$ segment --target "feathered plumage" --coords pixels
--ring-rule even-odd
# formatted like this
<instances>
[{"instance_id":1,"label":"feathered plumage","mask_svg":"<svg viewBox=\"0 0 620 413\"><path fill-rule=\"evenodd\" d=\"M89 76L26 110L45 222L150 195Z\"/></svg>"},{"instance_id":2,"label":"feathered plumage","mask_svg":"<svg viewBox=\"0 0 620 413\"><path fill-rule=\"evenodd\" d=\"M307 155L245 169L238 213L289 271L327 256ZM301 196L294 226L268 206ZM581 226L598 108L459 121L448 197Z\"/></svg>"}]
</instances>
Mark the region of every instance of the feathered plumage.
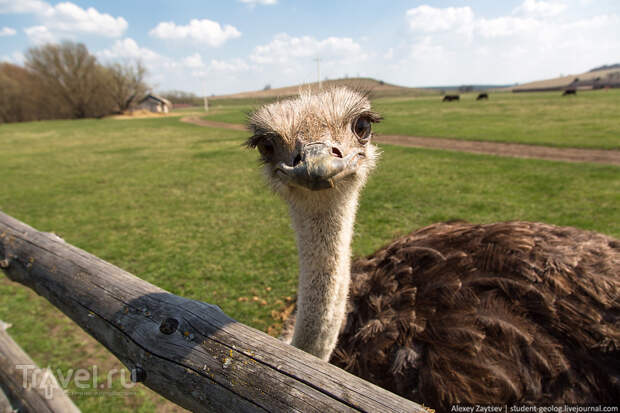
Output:
<instances>
[{"instance_id":1,"label":"feathered plumage","mask_svg":"<svg viewBox=\"0 0 620 413\"><path fill-rule=\"evenodd\" d=\"M348 313L331 362L357 375L410 399L445 410L454 403L511 402L564 403L615 402L620 394L620 242L604 235L572 228L525 222L512 222L478 225L456 222L439 224L423 228L395 241L366 258L353 263Z\"/></svg>"}]
</instances>

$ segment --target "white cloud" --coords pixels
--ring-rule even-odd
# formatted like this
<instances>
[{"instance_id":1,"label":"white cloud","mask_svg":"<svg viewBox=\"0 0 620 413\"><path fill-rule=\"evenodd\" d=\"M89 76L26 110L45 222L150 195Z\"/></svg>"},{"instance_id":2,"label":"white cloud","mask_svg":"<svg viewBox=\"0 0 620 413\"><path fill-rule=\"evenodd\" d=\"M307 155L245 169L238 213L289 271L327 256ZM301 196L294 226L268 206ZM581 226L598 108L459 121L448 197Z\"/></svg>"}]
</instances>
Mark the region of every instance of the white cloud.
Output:
<instances>
[{"instance_id":1,"label":"white cloud","mask_svg":"<svg viewBox=\"0 0 620 413\"><path fill-rule=\"evenodd\" d=\"M555 1L524 0L522 4L513 10L513 15L491 18L477 17L470 7L454 8L436 8L424 5L406 11L406 19L413 33L419 35L432 34L436 37L442 34L452 35L466 33L471 36L478 35L487 38L493 38L538 33L543 30L545 34L551 34L564 29L569 25L580 26L591 24L593 26L604 24L606 19L612 19L614 15L603 15L584 21L575 21L571 23L565 23L549 18L557 16L567 8L566 4Z\"/></svg>"},{"instance_id":2,"label":"white cloud","mask_svg":"<svg viewBox=\"0 0 620 413\"><path fill-rule=\"evenodd\" d=\"M12 28L8 27L2 27L4 28L0 29L0 37L5 36L12 36L16 34L16 30Z\"/></svg>"},{"instance_id":3,"label":"white cloud","mask_svg":"<svg viewBox=\"0 0 620 413\"><path fill-rule=\"evenodd\" d=\"M210 76L217 75L218 80L222 80L223 78L230 79L236 79L237 74L250 70L250 67L244 59L234 58L235 59L221 60L213 59L209 62L208 66L204 65L192 71L191 75L198 78L205 78Z\"/></svg>"},{"instance_id":4,"label":"white cloud","mask_svg":"<svg viewBox=\"0 0 620 413\"><path fill-rule=\"evenodd\" d=\"M250 57L252 61L263 64L267 63L285 63L297 58L306 58L318 56L326 60L364 60L367 56L362 50L361 46L352 39L344 37L329 37L322 40L318 40L311 36L293 37L285 33L275 35L272 41L265 45L260 45L255 48Z\"/></svg>"},{"instance_id":5,"label":"white cloud","mask_svg":"<svg viewBox=\"0 0 620 413\"><path fill-rule=\"evenodd\" d=\"M395 83L426 85L470 83L501 83L520 82L556 76L560 73L576 73L612 60L614 56L620 55L620 17L612 12L601 11L599 16L591 9L582 9L584 0L564 1L522 0L519 6L503 15L494 17L478 16L471 7L453 8L436 8L426 5L408 10L403 16L411 31L410 37L402 46L395 45L395 56L405 56L397 65L387 65L384 70L393 72Z\"/></svg>"},{"instance_id":6,"label":"white cloud","mask_svg":"<svg viewBox=\"0 0 620 413\"><path fill-rule=\"evenodd\" d=\"M125 59L140 60L148 63L151 62L157 62L162 63L168 59L147 48L142 48L132 38L126 38L121 40L116 41L111 48L105 49L95 53L100 58L112 60Z\"/></svg>"},{"instance_id":7,"label":"white cloud","mask_svg":"<svg viewBox=\"0 0 620 413\"><path fill-rule=\"evenodd\" d=\"M127 21L121 17L114 17L108 14L99 12L93 8L84 9L70 2L66 2L58 4L44 14L49 28L69 33L75 33L73 32L95 34L110 37L119 37L124 33L128 26Z\"/></svg>"},{"instance_id":8,"label":"white cloud","mask_svg":"<svg viewBox=\"0 0 620 413\"><path fill-rule=\"evenodd\" d=\"M220 23L206 19L199 20L193 18L188 25L178 26L173 22L161 22L153 29L148 33L152 36L162 39L172 39L176 40L185 39L190 39L200 43L205 43L213 47L218 47L228 40L240 37L241 33L234 27L230 25L221 26Z\"/></svg>"},{"instance_id":9,"label":"white cloud","mask_svg":"<svg viewBox=\"0 0 620 413\"><path fill-rule=\"evenodd\" d=\"M193 55L188 56L182 60L183 65L190 68L201 68L205 66L200 55L198 53L194 53Z\"/></svg>"},{"instance_id":10,"label":"white cloud","mask_svg":"<svg viewBox=\"0 0 620 413\"><path fill-rule=\"evenodd\" d=\"M122 17L114 17L106 13L102 13L93 8L84 9L71 2L63 2L52 6L46 2L35 0L0 0L0 14L21 13L35 14L42 24L32 28L30 37L38 41L45 36L52 37L56 35L93 34L108 37L120 37L128 27L127 21ZM49 34L42 36L43 30L42 26Z\"/></svg>"},{"instance_id":11,"label":"white cloud","mask_svg":"<svg viewBox=\"0 0 620 413\"><path fill-rule=\"evenodd\" d=\"M231 73L247 71L250 67L245 61L245 60L237 58L238 59L222 60L213 59L210 62L209 68L214 71L217 71Z\"/></svg>"},{"instance_id":12,"label":"white cloud","mask_svg":"<svg viewBox=\"0 0 620 413\"><path fill-rule=\"evenodd\" d=\"M459 8L450 7L448 8L436 8L426 5L421 6L411 9L406 12L406 17L411 30L427 33L431 33L456 30L462 32L466 32L470 31L474 20L474 13L470 6Z\"/></svg>"},{"instance_id":13,"label":"white cloud","mask_svg":"<svg viewBox=\"0 0 620 413\"><path fill-rule=\"evenodd\" d=\"M560 1L524 0L524 2L513 11L513 14L520 14L539 17L552 17L561 14L568 6Z\"/></svg>"},{"instance_id":14,"label":"white cloud","mask_svg":"<svg viewBox=\"0 0 620 413\"><path fill-rule=\"evenodd\" d=\"M420 39L411 45L411 57L414 59L423 61L428 60L436 61L442 58L446 52L442 46L434 43L431 36L425 36Z\"/></svg>"},{"instance_id":15,"label":"white cloud","mask_svg":"<svg viewBox=\"0 0 620 413\"><path fill-rule=\"evenodd\" d=\"M33 26L25 29L24 31L28 37L33 43L38 44L51 43L56 41L55 36L44 26Z\"/></svg>"},{"instance_id":16,"label":"white cloud","mask_svg":"<svg viewBox=\"0 0 620 413\"><path fill-rule=\"evenodd\" d=\"M155 52L151 49L139 46L137 42L131 38L126 38L115 41L113 45L109 48L98 51L94 53L98 58L104 62L125 61L141 61L147 69L147 83L157 89L163 82L167 85L165 89L174 88L169 86L176 84L180 81L190 79L190 76L184 71L185 67L175 60Z\"/></svg>"},{"instance_id":17,"label":"white cloud","mask_svg":"<svg viewBox=\"0 0 620 413\"><path fill-rule=\"evenodd\" d=\"M44 13L53 8L45 2L37 0L0 0L0 14L17 13L35 13L39 14Z\"/></svg>"},{"instance_id":18,"label":"white cloud","mask_svg":"<svg viewBox=\"0 0 620 413\"><path fill-rule=\"evenodd\" d=\"M2 61L12 63L18 65L23 65L24 61L24 56L22 52L16 51L8 55L4 55L0 57L0 61Z\"/></svg>"},{"instance_id":19,"label":"white cloud","mask_svg":"<svg viewBox=\"0 0 620 413\"><path fill-rule=\"evenodd\" d=\"M585 30L589 31L594 30L605 30L605 28L612 26L619 28L620 22L620 17L614 14L607 14L605 15L600 15L574 21L566 23L564 26L566 29L581 30Z\"/></svg>"},{"instance_id":20,"label":"white cloud","mask_svg":"<svg viewBox=\"0 0 620 413\"><path fill-rule=\"evenodd\" d=\"M175 72L164 69L162 73L175 73L174 78L178 80L177 85L183 83L185 87L197 90L204 85L205 89L199 92L209 94L214 93L223 94L255 89L268 84L277 87L316 81L316 63L312 60L317 56L321 58L321 77L337 78L348 74L356 75L366 68L360 62L368 62L368 55L359 43L351 38L337 37L316 38L311 36L303 36L297 37L282 33L273 37L269 42L255 47L249 56L232 58L211 58L207 61L204 54L195 53L180 59L178 67ZM181 88L179 85L166 88Z\"/></svg>"},{"instance_id":21,"label":"white cloud","mask_svg":"<svg viewBox=\"0 0 620 413\"><path fill-rule=\"evenodd\" d=\"M497 17L499 18L488 19L482 18L476 21L475 28L480 35L487 38L491 38L505 36L509 36L521 33L532 33L541 27L544 23L539 20L532 18L522 18L509 16Z\"/></svg>"},{"instance_id":22,"label":"white cloud","mask_svg":"<svg viewBox=\"0 0 620 413\"><path fill-rule=\"evenodd\" d=\"M238 0L242 3L248 4L252 6L254 6L258 4L263 5L273 5L277 4L277 0Z\"/></svg>"}]
</instances>

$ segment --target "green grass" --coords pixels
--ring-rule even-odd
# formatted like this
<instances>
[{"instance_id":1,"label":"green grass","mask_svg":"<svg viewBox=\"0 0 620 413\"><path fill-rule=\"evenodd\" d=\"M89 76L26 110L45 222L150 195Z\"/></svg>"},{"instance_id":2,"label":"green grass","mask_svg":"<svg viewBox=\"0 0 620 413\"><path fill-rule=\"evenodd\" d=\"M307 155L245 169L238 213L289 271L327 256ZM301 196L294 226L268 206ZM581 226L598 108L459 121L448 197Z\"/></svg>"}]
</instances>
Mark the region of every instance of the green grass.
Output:
<instances>
[{"instance_id":1,"label":"green grass","mask_svg":"<svg viewBox=\"0 0 620 413\"><path fill-rule=\"evenodd\" d=\"M204 112L204 107L202 106L189 106L191 107L175 108L172 111L173 114L177 114L177 113L181 115L188 113L197 113Z\"/></svg>"},{"instance_id":2,"label":"green grass","mask_svg":"<svg viewBox=\"0 0 620 413\"><path fill-rule=\"evenodd\" d=\"M442 102L440 97L399 100L382 99L374 102L375 109L384 114L386 120L376 129L381 133L392 134L445 137L464 139L522 143L548 146L616 149L620 149L620 123L617 118L617 114L620 110L620 89L609 91L589 91L579 92L577 96L562 97L560 92L532 93L490 93L489 101L475 101L476 94L461 95L461 102Z\"/></svg>"},{"instance_id":3,"label":"green grass","mask_svg":"<svg viewBox=\"0 0 620 413\"><path fill-rule=\"evenodd\" d=\"M273 102L277 99L275 98L220 98L209 100L209 108L208 113L204 114L203 118L223 122L242 124L246 122L247 115L254 110L262 105Z\"/></svg>"},{"instance_id":4,"label":"green grass","mask_svg":"<svg viewBox=\"0 0 620 413\"><path fill-rule=\"evenodd\" d=\"M373 101L374 108L384 116L385 120L375 128L379 133L505 142L564 147L620 149L620 123L617 116L620 111L620 89L606 91L584 91L575 96L562 97L560 92L532 93L490 93L490 101L475 101L476 94L463 94L460 102L442 102L440 96L409 98L381 98ZM206 118L230 123L244 123L246 113L257 107L252 102L231 100L214 105Z\"/></svg>"},{"instance_id":5,"label":"green grass","mask_svg":"<svg viewBox=\"0 0 620 413\"><path fill-rule=\"evenodd\" d=\"M281 308L284 298L295 294L297 265L294 239L285 205L265 188L256 154L240 146L248 136L242 132L204 128L182 123L176 117L138 120L102 120L56 121L4 125L0 126L0 209L40 230L58 232L65 240L176 294L217 304L230 316L264 331L275 322L270 313ZM382 159L363 194L353 247L355 255L368 254L398 235L433 222L457 218L477 222L516 219L534 220L595 230L620 237L620 167L515 159L388 146L382 146ZM23 287L0 276L0 319L14 324L9 332L40 366L66 369L99 365L101 370L121 366L104 348L96 344L43 299ZM151 411L165 402L142 386L137 386L130 397L83 397L76 400L84 412Z\"/></svg>"},{"instance_id":6,"label":"green grass","mask_svg":"<svg viewBox=\"0 0 620 413\"><path fill-rule=\"evenodd\" d=\"M260 106L261 105L243 102L238 103L234 102L223 104L219 104L215 103L209 106L209 112L202 118L222 122L242 124L246 122L248 114Z\"/></svg>"}]
</instances>

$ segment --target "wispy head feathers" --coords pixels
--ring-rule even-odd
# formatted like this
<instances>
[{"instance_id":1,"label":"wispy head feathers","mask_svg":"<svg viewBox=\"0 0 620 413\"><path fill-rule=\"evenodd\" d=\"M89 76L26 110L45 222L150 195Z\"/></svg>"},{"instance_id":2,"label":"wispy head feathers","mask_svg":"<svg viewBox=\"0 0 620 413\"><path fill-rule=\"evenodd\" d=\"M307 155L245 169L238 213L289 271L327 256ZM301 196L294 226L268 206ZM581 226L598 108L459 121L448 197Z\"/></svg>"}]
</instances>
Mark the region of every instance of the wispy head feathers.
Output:
<instances>
[{"instance_id":1,"label":"wispy head feathers","mask_svg":"<svg viewBox=\"0 0 620 413\"><path fill-rule=\"evenodd\" d=\"M324 134L327 129L333 135L339 135L342 130L346 130L354 119L361 115L367 115L371 121L377 122L382 118L371 109L367 91L355 90L342 87L337 87L314 93L309 90L302 90L298 97L284 100L266 105L249 115L249 128L253 135L247 142L248 146L255 147L261 136L272 134L279 135L285 142L292 144L293 139L301 137L305 140L317 139L317 135Z\"/></svg>"}]
</instances>

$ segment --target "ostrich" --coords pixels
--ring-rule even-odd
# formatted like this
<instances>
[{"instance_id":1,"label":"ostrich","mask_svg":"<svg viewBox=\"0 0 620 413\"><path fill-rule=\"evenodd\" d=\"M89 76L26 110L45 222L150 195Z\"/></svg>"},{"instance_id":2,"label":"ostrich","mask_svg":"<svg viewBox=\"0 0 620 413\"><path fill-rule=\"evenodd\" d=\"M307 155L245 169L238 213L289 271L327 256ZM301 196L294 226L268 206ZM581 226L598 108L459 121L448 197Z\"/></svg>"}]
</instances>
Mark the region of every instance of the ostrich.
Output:
<instances>
[{"instance_id":1,"label":"ostrich","mask_svg":"<svg viewBox=\"0 0 620 413\"><path fill-rule=\"evenodd\" d=\"M344 88L334 88L316 93L302 92L299 97L265 105L250 115L248 147L258 148L269 185L288 203L299 252L299 280L296 318L291 344L409 399L446 411L452 403L509 402L611 402L620 395L620 242L598 233L540 223L514 222L474 225L463 222L441 223L422 228L390 243L370 256L351 262L351 242L359 194L376 162L379 150L371 143L371 124L380 121L364 93Z\"/></svg>"}]
</instances>

